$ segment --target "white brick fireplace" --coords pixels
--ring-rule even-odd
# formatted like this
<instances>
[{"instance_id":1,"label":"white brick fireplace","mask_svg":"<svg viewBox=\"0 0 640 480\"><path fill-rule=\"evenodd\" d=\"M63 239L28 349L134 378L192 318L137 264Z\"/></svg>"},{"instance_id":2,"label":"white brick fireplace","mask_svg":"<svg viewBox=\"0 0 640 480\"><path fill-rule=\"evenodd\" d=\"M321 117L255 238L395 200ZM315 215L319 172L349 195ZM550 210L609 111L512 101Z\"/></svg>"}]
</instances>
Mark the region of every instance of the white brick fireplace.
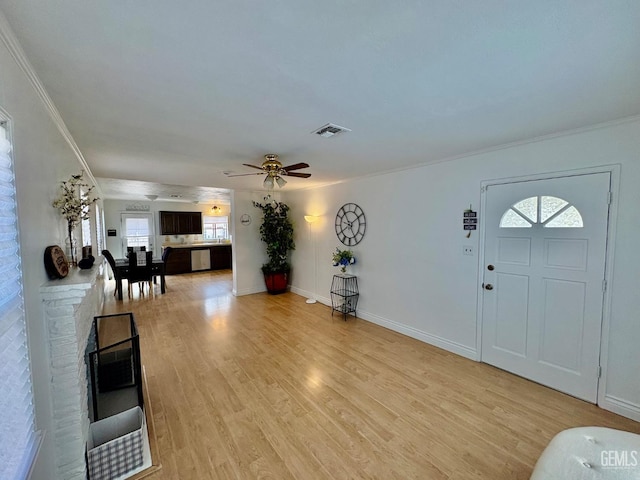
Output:
<instances>
[{"instance_id":1,"label":"white brick fireplace","mask_svg":"<svg viewBox=\"0 0 640 480\"><path fill-rule=\"evenodd\" d=\"M51 480L86 480L85 448L89 430L89 421L85 352L94 316L101 314L104 300L104 280L102 263L99 258L90 270L71 269L67 278L45 282L39 290L42 296L50 356L51 388L52 393L53 431L47 433L54 436L56 466L55 474Z\"/></svg>"}]
</instances>

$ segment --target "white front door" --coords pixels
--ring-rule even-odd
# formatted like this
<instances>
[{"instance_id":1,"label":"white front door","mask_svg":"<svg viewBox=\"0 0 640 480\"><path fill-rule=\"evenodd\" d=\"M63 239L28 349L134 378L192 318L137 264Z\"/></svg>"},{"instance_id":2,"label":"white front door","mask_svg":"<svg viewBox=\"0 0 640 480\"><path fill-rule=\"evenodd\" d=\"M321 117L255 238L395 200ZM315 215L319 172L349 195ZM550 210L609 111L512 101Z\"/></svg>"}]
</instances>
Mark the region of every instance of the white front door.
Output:
<instances>
[{"instance_id":1,"label":"white front door","mask_svg":"<svg viewBox=\"0 0 640 480\"><path fill-rule=\"evenodd\" d=\"M488 186L485 195L485 235L482 328L482 361L585 400L595 403L597 398L606 247L609 205L610 173L591 174Z\"/></svg>"}]
</instances>

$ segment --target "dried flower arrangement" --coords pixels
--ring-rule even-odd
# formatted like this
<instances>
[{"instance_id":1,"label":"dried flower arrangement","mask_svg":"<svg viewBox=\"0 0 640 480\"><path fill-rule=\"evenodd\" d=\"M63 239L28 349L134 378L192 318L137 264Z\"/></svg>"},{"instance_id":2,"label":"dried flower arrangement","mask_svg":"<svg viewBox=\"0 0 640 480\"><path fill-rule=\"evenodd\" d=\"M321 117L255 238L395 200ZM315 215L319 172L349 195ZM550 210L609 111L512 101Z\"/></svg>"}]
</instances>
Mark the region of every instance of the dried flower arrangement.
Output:
<instances>
[{"instance_id":1,"label":"dried flower arrangement","mask_svg":"<svg viewBox=\"0 0 640 480\"><path fill-rule=\"evenodd\" d=\"M74 230L81 221L89 218L90 210L90 206L98 200L98 197L93 197L92 194L94 187L82 181L84 173L83 171L78 175L72 175L70 179L61 183L59 196L53 201L52 206L57 209L67 221L71 259L72 264L76 265L76 248L74 234Z\"/></svg>"}]
</instances>

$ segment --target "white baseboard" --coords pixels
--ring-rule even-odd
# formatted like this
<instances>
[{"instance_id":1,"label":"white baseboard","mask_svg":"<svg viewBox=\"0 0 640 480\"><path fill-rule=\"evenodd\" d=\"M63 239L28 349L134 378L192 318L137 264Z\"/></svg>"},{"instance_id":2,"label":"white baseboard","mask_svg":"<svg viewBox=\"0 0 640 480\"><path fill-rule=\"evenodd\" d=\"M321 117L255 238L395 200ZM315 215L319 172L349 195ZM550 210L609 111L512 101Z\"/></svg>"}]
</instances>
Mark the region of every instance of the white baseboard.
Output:
<instances>
[{"instance_id":1,"label":"white baseboard","mask_svg":"<svg viewBox=\"0 0 640 480\"><path fill-rule=\"evenodd\" d=\"M290 285L289 286L291 292L304 297L309 298L314 298L314 295L310 292L306 290Z\"/></svg>"},{"instance_id":2,"label":"white baseboard","mask_svg":"<svg viewBox=\"0 0 640 480\"><path fill-rule=\"evenodd\" d=\"M604 409L639 422L640 422L640 405L609 395L605 395L604 401L599 406Z\"/></svg>"},{"instance_id":3,"label":"white baseboard","mask_svg":"<svg viewBox=\"0 0 640 480\"><path fill-rule=\"evenodd\" d=\"M475 361L477 360L477 354L476 350L466 346L432 334L427 333L418 329L367 312L358 311L358 317L365 320L424 342Z\"/></svg>"},{"instance_id":4,"label":"white baseboard","mask_svg":"<svg viewBox=\"0 0 640 480\"><path fill-rule=\"evenodd\" d=\"M235 296L241 296L265 292L267 291L265 285L260 285L262 286L255 286L239 290L233 289L231 293Z\"/></svg>"},{"instance_id":5,"label":"white baseboard","mask_svg":"<svg viewBox=\"0 0 640 480\"><path fill-rule=\"evenodd\" d=\"M477 351L471 348L455 342L422 331L417 329L379 316L368 312L357 311L358 318L362 319L416 339L473 360L477 362ZM291 287L291 292L309 298L315 298L318 302L331 307L331 302L329 298L314 296L313 293L297 287Z\"/></svg>"},{"instance_id":6,"label":"white baseboard","mask_svg":"<svg viewBox=\"0 0 640 480\"><path fill-rule=\"evenodd\" d=\"M316 296L312 298L315 298L317 302L329 307L330 309L331 307L331 302L330 298Z\"/></svg>"},{"instance_id":7,"label":"white baseboard","mask_svg":"<svg viewBox=\"0 0 640 480\"><path fill-rule=\"evenodd\" d=\"M290 285L289 287L291 292L306 298L311 298L316 299L316 301L330 307L331 305L329 298L321 297L318 296L309 291Z\"/></svg>"}]
</instances>

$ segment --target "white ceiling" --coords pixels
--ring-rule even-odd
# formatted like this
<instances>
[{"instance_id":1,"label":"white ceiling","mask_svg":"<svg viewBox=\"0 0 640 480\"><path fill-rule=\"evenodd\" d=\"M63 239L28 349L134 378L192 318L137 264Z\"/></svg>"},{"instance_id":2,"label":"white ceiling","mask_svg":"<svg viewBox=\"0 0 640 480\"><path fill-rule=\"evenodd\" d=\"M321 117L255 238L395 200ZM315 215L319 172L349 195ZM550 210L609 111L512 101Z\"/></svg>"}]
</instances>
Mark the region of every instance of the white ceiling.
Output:
<instances>
[{"instance_id":1,"label":"white ceiling","mask_svg":"<svg viewBox=\"0 0 640 480\"><path fill-rule=\"evenodd\" d=\"M189 187L133 180L105 178L98 178L103 198L111 199L132 200L139 200L143 198L153 201L168 201L207 204L217 204L230 205L230 190L212 187L191 186Z\"/></svg>"},{"instance_id":2,"label":"white ceiling","mask_svg":"<svg viewBox=\"0 0 640 480\"><path fill-rule=\"evenodd\" d=\"M261 176L227 178L223 172L253 173L241 163L260 164L265 153L279 153L284 164L309 162L311 179L289 178L285 189L303 188L439 160L521 140L640 114L640 0L542 0L532 1L476 0L386 1L372 0L278 1L138 0L81 1L75 0L0 0L2 10L96 177L147 181L159 184L249 189L261 187ZM309 132L331 121L353 131L326 140Z\"/></svg>"}]
</instances>

